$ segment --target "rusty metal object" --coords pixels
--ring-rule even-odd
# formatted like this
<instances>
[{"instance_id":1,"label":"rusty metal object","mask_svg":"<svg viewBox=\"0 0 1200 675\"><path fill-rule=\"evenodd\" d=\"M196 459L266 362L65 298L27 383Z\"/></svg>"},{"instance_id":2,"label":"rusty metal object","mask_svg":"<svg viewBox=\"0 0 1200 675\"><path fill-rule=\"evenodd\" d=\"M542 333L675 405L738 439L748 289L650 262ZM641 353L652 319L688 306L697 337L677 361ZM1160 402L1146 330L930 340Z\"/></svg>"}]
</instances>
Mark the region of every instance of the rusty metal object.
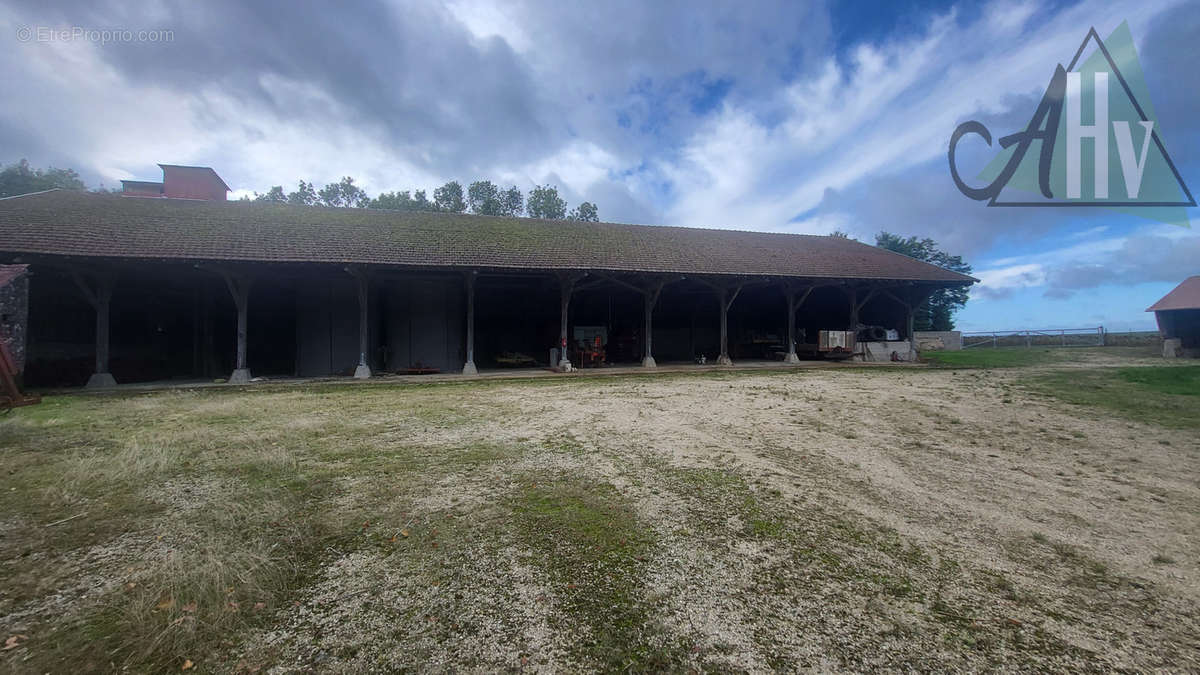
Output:
<instances>
[{"instance_id":1,"label":"rusty metal object","mask_svg":"<svg viewBox=\"0 0 1200 675\"><path fill-rule=\"evenodd\" d=\"M0 340L0 409L8 409L21 406L36 404L41 402L41 397L34 395L26 395L22 393L17 383L15 362L4 343Z\"/></svg>"}]
</instances>

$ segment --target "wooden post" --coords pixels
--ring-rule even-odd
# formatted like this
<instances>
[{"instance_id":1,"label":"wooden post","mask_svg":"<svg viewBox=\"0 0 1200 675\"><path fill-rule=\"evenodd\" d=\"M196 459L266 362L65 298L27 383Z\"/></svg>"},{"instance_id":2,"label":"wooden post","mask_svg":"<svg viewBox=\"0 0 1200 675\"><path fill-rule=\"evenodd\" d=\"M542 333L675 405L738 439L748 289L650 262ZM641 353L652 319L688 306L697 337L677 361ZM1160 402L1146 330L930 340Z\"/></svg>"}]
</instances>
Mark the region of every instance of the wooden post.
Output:
<instances>
[{"instance_id":1,"label":"wooden post","mask_svg":"<svg viewBox=\"0 0 1200 675\"><path fill-rule=\"evenodd\" d=\"M250 381L252 377L247 364L248 302L249 291L252 285L252 279L241 275L226 271L220 271L231 294L237 311L237 337L235 369L228 379L230 383L245 383Z\"/></svg>"},{"instance_id":2,"label":"wooden post","mask_svg":"<svg viewBox=\"0 0 1200 675\"><path fill-rule=\"evenodd\" d=\"M202 372L201 356L202 352L201 347L202 342L201 335L201 293L199 288L193 289L192 306L192 375L198 375Z\"/></svg>"},{"instance_id":3,"label":"wooden post","mask_svg":"<svg viewBox=\"0 0 1200 675\"><path fill-rule=\"evenodd\" d=\"M78 287L95 312L95 369L85 386L89 388L100 388L116 386L116 381L109 371L110 359L110 308L113 289L113 277L105 273L96 274L92 284L78 271L72 271L72 277Z\"/></svg>"},{"instance_id":4,"label":"wooden post","mask_svg":"<svg viewBox=\"0 0 1200 675\"><path fill-rule=\"evenodd\" d=\"M645 338L644 343L644 355L642 366L648 368L655 368L656 364L652 350L653 312L666 281L659 281L657 284L643 292L645 314L644 321Z\"/></svg>"},{"instance_id":5,"label":"wooden post","mask_svg":"<svg viewBox=\"0 0 1200 675\"><path fill-rule=\"evenodd\" d=\"M796 297L796 288L785 284L785 297L787 305L787 324L786 329L787 351L784 359L786 363L798 363L799 359L796 353L794 329L796 310L804 304L814 289L813 285L806 288L798 301Z\"/></svg>"},{"instance_id":6,"label":"wooden post","mask_svg":"<svg viewBox=\"0 0 1200 675\"><path fill-rule=\"evenodd\" d=\"M907 318L906 325L907 334L910 344L910 349L915 361L917 352L917 343L915 337L915 309L910 303L906 305Z\"/></svg>"},{"instance_id":7,"label":"wooden post","mask_svg":"<svg viewBox=\"0 0 1200 675\"><path fill-rule=\"evenodd\" d=\"M570 372L573 368L568 356L568 315L570 299L576 283L583 275L571 275L560 272L559 276L560 284L560 350L558 369L562 372Z\"/></svg>"},{"instance_id":8,"label":"wooden post","mask_svg":"<svg viewBox=\"0 0 1200 675\"><path fill-rule=\"evenodd\" d=\"M902 295L898 295L890 290L884 289L882 293L892 298L905 309L906 323L906 334L913 360L917 360L917 345L915 337L915 311L919 302L915 301L915 297L911 289L905 291Z\"/></svg>"},{"instance_id":9,"label":"wooden post","mask_svg":"<svg viewBox=\"0 0 1200 675\"><path fill-rule=\"evenodd\" d=\"M353 267L349 267L345 269L357 280L357 291L359 307L359 335L360 357L353 376L357 379L368 379L372 376L368 356L370 349L369 304L369 279L364 271Z\"/></svg>"},{"instance_id":10,"label":"wooden post","mask_svg":"<svg viewBox=\"0 0 1200 675\"><path fill-rule=\"evenodd\" d=\"M728 352L728 339L727 316L728 310L736 299L742 288L741 283L733 289L732 295L727 287L720 287L718 294L720 305L720 354L717 361L719 365L733 365Z\"/></svg>"},{"instance_id":11,"label":"wooden post","mask_svg":"<svg viewBox=\"0 0 1200 675\"><path fill-rule=\"evenodd\" d=\"M462 370L463 375L476 375L478 371L474 359L474 341L475 323L474 302L477 271L471 271L465 274L466 300L466 361Z\"/></svg>"}]
</instances>

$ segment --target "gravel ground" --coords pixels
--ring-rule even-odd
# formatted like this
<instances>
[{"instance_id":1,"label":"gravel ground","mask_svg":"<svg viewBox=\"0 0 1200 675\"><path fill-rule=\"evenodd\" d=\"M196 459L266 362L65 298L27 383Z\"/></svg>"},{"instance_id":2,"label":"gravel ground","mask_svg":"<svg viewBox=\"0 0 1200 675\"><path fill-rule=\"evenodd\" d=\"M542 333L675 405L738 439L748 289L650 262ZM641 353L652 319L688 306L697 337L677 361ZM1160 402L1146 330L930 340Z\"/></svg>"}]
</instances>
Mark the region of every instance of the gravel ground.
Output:
<instances>
[{"instance_id":1,"label":"gravel ground","mask_svg":"<svg viewBox=\"0 0 1200 675\"><path fill-rule=\"evenodd\" d=\"M332 470L336 486L316 507L362 530L326 549L287 598L197 662L201 670L254 672L440 670L783 670L1200 669L1200 442L1193 432L1153 427L1050 401L1020 386L1031 371L873 368L692 376L593 378L373 390L372 401L354 412L295 412L299 394L257 394L259 415L280 415L271 396L287 398L290 434L325 436L339 414L353 421L357 440L313 454L281 441L271 461ZM102 566L150 565L142 556L161 556L143 534L130 533L47 561L55 585L103 592L112 583ZM195 494L228 491L228 476L200 481L154 480L144 491L162 510L152 531L182 514L198 518ZM36 614L70 614L74 596L48 592L8 607L0 624L12 633ZM247 409L234 395L170 404L214 414Z\"/></svg>"}]
</instances>

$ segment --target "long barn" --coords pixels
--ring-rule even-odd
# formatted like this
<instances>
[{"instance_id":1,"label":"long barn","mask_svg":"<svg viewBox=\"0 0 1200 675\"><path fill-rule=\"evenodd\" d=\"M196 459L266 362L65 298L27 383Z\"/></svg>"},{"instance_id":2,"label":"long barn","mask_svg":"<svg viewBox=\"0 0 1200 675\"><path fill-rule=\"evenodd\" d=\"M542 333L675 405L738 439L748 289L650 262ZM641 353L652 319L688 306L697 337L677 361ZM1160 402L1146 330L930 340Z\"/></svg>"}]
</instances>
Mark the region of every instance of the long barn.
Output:
<instances>
[{"instance_id":1,"label":"long barn","mask_svg":"<svg viewBox=\"0 0 1200 675\"><path fill-rule=\"evenodd\" d=\"M369 376L374 372L466 372L502 367L582 367L607 364L776 359L794 361L814 347L820 331L874 326L911 342L913 311L937 289L973 283L972 278L846 238L722 230L163 198L145 198L56 190L0 200L0 263L28 265L28 315L25 382L35 387L225 377L236 383L257 376Z\"/></svg>"}]
</instances>

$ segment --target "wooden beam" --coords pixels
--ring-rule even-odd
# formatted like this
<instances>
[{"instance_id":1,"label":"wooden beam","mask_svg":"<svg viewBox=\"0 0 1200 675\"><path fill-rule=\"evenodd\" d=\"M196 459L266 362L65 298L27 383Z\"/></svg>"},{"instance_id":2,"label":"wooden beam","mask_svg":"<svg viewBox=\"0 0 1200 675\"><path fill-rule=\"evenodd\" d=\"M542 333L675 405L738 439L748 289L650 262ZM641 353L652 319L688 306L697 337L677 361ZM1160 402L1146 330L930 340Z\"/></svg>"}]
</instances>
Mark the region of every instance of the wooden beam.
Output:
<instances>
[{"instance_id":1,"label":"wooden beam","mask_svg":"<svg viewBox=\"0 0 1200 675\"><path fill-rule=\"evenodd\" d=\"M572 368L567 351L568 339L568 316L570 299L574 291L574 287L577 282L588 275L584 273L578 273L560 272L556 274L560 283L560 360L558 366L563 372L569 372Z\"/></svg>"},{"instance_id":2,"label":"wooden beam","mask_svg":"<svg viewBox=\"0 0 1200 675\"><path fill-rule=\"evenodd\" d=\"M107 272L94 272L88 275L77 269L71 269L70 274L75 283L95 312L95 369L86 386L90 388L114 386L116 383L110 372L110 309L114 283L113 276Z\"/></svg>"},{"instance_id":3,"label":"wooden beam","mask_svg":"<svg viewBox=\"0 0 1200 675\"><path fill-rule=\"evenodd\" d=\"M359 307L359 335L360 357L354 373L355 379L369 379L372 374L368 358L370 350L369 329L369 301L370 279L366 271L354 266L346 266L344 270L357 280L357 292Z\"/></svg>"},{"instance_id":4,"label":"wooden beam","mask_svg":"<svg viewBox=\"0 0 1200 675\"><path fill-rule=\"evenodd\" d=\"M475 299L475 287L477 279L477 273L475 270L465 273L466 311L466 361L462 371L464 375L475 375L478 371L474 361L475 321L474 303Z\"/></svg>"},{"instance_id":5,"label":"wooden beam","mask_svg":"<svg viewBox=\"0 0 1200 675\"><path fill-rule=\"evenodd\" d=\"M227 270L219 270L232 296L237 312L236 356L235 369L228 381L232 383L242 383L249 382L251 378L247 360L248 328L248 301L250 290L253 284L253 278Z\"/></svg>"},{"instance_id":6,"label":"wooden beam","mask_svg":"<svg viewBox=\"0 0 1200 675\"><path fill-rule=\"evenodd\" d=\"M786 328L787 350L785 361L789 363L795 363L799 361L795 348L794 324L796 312L806 301L816 287L811 285L806 287L798 302L796 296L798 288L788 283L784 283L784 290L787 307L787 324Z\"/></svg>"}]
</instances>

